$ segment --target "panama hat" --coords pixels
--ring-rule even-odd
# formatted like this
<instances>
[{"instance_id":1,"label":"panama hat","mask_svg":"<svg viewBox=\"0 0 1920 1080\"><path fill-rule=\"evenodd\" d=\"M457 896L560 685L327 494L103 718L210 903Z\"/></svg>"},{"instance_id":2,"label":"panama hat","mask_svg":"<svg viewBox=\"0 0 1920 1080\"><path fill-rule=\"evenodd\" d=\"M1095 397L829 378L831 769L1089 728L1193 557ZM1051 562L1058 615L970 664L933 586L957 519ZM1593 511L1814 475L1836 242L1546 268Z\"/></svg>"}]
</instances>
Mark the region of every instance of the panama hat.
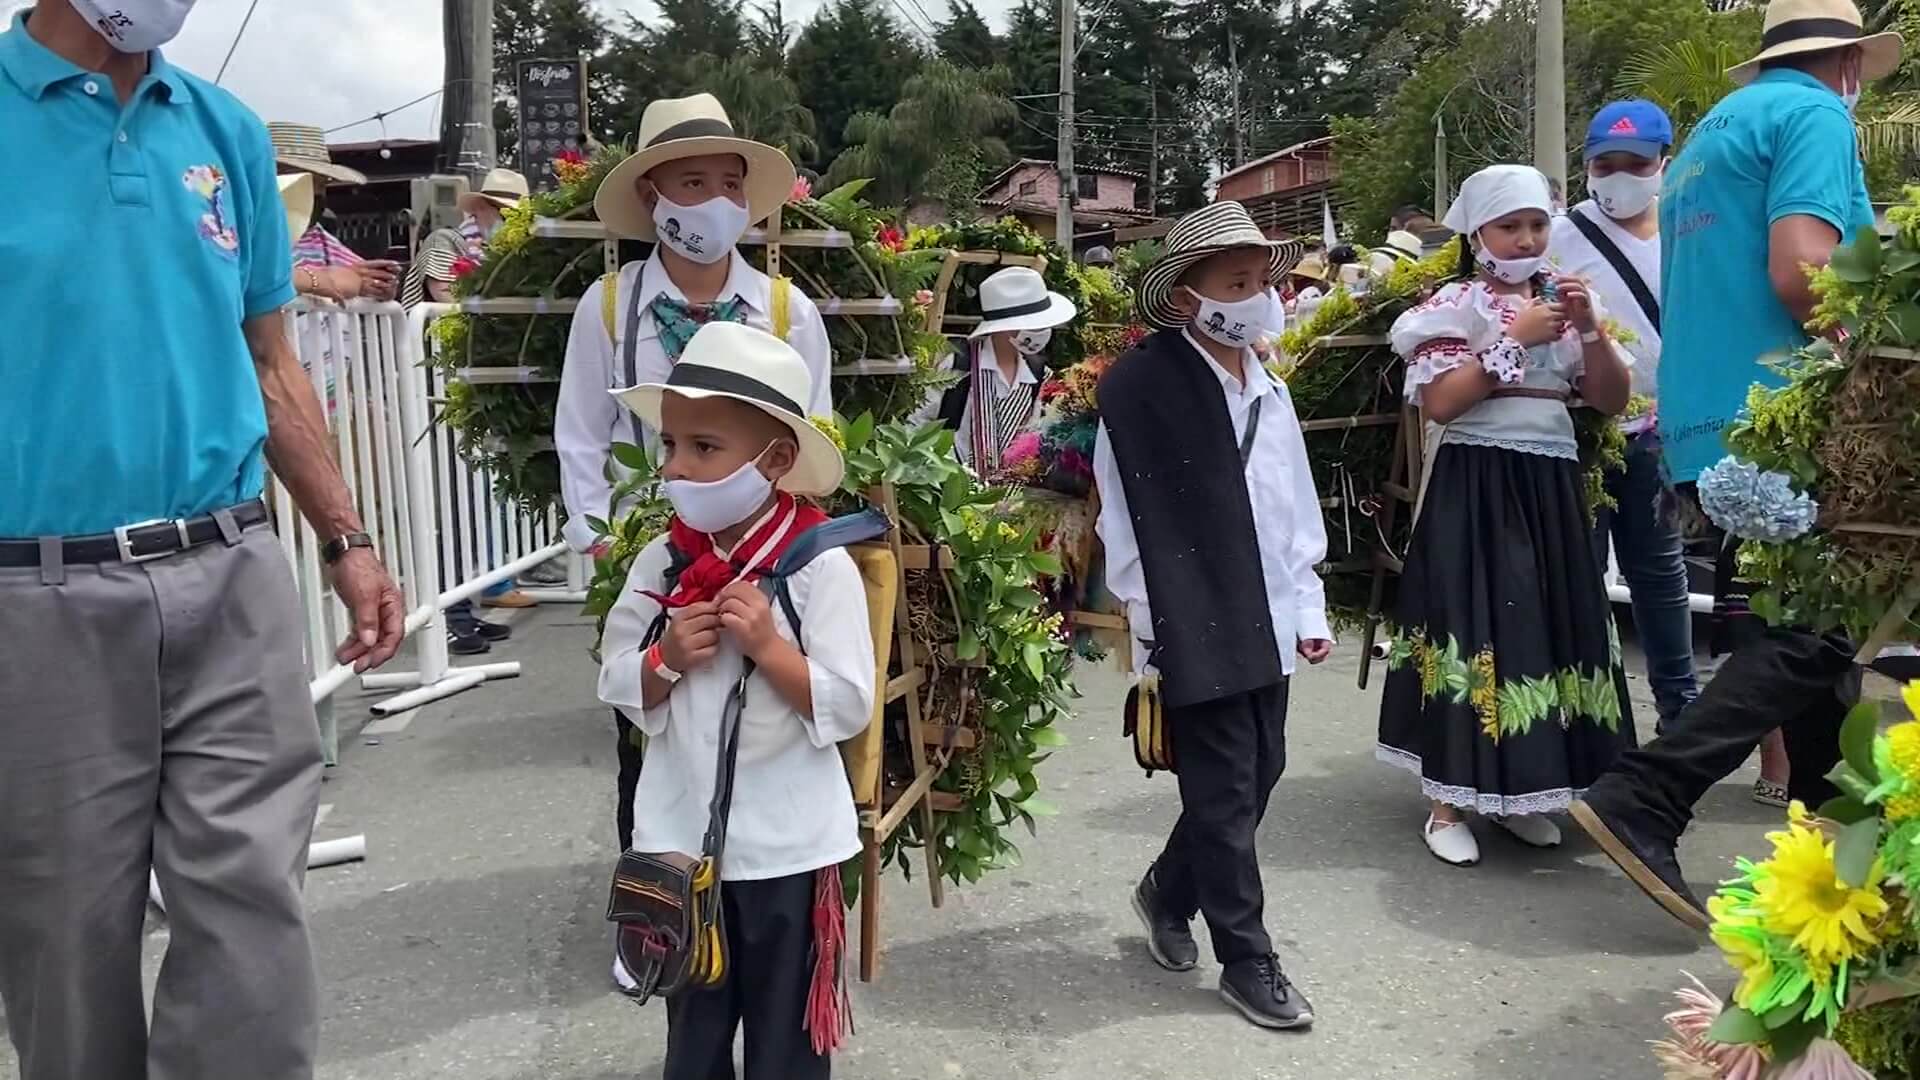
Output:
<instances>
[{"instance_id":1,"label":"panama hat","mask_svg":"<svg viewBox=\"0 0 1920 1080\"><path fill-rule=\"evenodd\" d=\"M1215 254L1234 249L1253 247L1268 249L1270 256L1268 283L1277 283L1300 258L1305 246L1299 240L1269 241L1240 202L1229 200L1212 203L1183 217L1167 233L1163 257L1143 274L1136 306L1143 320L1160 329L1177 329L1187 321L1172 304L1171 291L1187 270Z\"/></svg>"},{"instance_id":2,"label":"panama hat","mask_svg":"<svg viewBox=\"0 0 1920 1080\"><path fill-rule=\"evenodd\" d=\"M314 178L312 174L301 172L278 175L278 188L285 207L289 237L296 240L306 232L310 224L314 197Z\"/></svg>"},{"instance_id":3,"label":"panama hat","mask_svg":"<svg viewBox=\"0 0 1920 1080\"><path fill-rule=\"evenodd\" d=\"M692 399L725 398L749 404L787 425L800 448L794 467L778 482L781 489L801 495L827 495L837 490L844 474L844 461L836 444L806 417L804 403L811 399L812 379L801 355L779 338L757 329L733 322L712 322L701 327L691 338L664 383L651 383L610 391L653 431L660 431L662 399L668 391Z\"/></svg>"},{"instance_id":4,"label":"panama hat","mask_svg":"<svg viewBox=\"0 0 1920 1080\"><path fill-rule=\"evenodd\" d=\"M1063 296L1048 290L1040 273L1028 267L1010 267L992 274L980 284L982 320L970 334L969 338L978 338L995 333L1056 327L1071 321L1078 314L1075 305Z\"/></svg>"},{"instance_id":5,"label":"panama hat","mask_svg":"<svg viewBox=\"0 0 1920 1080\"><path fill-rule=\"evenodd\" d=\"M463 211L470 213L473 204L484 201L502 210L510 209L529 196L529 185L524 176L518 172L503 168L494 168L487 173L478 190L468 192L461 197L459 204Z\"/></svg>"},{"instance_id":6,"label":"panama hat","mask_svg":"<svg viewBox=\"0 0 1920 1080\"><path fill-rule=\"evenodd\" d=\"M1307 255L1299 260L1288 272L1290 275L1303 278L1322 283L1327 280L1327 272L1324 262L1319 255Z\"/></svg>"},{"instance_id":7,"label":"panama hat","mask_svg":"<svg viewBox=\"0 0 1920 1080\"><path fill-rule=\"evenodd\" d=\"M368 178L361 172L332 162L324 131L316 126L275 120L267 125L277 162L281 165L347 184L365 184Z\"/></svg>"},{"instance_id":8,"label":"panama hat","mask_svg":"<svg viewBox=\"0 0 1920 1080\"><path fill-rule=\"evenodd\" d=\"M1736 84L1750 83L1764 62L1784 57L1858 46L1864 51L1863 81L1872 82L1888 76L1898 67L1902 42L1899 33L1865 34L1863 18L1853 0L1773 0L1767 6L1763 23L1762 50L1755 57L1727 70L1727 74Z\"/></svg>"},{"instance_id":9,"label":"panama hat","mask_svg":"<svg viewBox=\"0 0 1920 1080\"><path fill-rule=\"evenodd\" d=\"M737 136L723 106L713 95L704 93L683 98L658 100L646 106L637 137L638 151L613 168L601 185L595 200L596 217L614 234L646 240L655 239L655 225L635 186L635 182L662 163L685 158L721 154L739 155L746 161L745 189L750 223L762 221L780 209L793 192L797 172L785 153L776 148Z\"/></svg>"},{"instance_id":10,"label":"panama hat","mask_svg":"<svg viewBox=\"0 0 1920 1080\"><path fill-rule=\"evenodd\" d=\"M1418 236L1407 230L1396 230L1388 233L1381 249L1389 255L1404 260L1417 261L1422 255L1424 245Z\"/></svg>"}]
</instances>

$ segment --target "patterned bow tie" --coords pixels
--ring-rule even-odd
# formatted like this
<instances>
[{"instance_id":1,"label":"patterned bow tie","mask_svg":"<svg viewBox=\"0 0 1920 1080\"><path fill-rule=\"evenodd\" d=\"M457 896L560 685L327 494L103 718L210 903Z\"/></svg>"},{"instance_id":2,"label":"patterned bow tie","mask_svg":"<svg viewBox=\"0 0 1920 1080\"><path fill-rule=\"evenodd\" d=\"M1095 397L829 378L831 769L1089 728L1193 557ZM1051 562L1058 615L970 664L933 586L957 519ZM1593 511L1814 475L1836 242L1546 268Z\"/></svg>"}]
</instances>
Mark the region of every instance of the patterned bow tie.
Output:
<instances>
[{"instance_id":1,"label":"patterned bow tie","mask_svg":"<svg viewBox=\"0 0 1920 1080\"><path fill-rule=\"evenodd\" d=\"M669 359L677 362L688 342L702 325L715 321L745 323L748 309L744 299L736 295L732 299L704 305L694 305L662 295L654 299L648 308L657 325L662 346Z\"/></svg>"}]
</instances>

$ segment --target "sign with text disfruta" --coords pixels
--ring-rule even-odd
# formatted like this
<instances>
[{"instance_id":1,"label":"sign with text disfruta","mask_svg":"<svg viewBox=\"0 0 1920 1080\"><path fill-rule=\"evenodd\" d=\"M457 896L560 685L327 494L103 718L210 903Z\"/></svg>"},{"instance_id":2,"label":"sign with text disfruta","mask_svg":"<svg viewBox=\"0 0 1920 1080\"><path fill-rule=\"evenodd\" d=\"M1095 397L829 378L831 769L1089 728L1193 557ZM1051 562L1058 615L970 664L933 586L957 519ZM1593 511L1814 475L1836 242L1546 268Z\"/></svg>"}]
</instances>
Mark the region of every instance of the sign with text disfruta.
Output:
<instances>
[{"instance_id":1,"label":"sign with text disfruta","mask_svg":"<svg viewBox=\"0 0 1920 1080\"><path fill-rule=\"evenodd\" d=\"M517 61L518 127L518 157L521 170L535 189L547 189L556 185L553 161L562 151L583 151L580 135L587 130L586 62L578 57L569 59L534 59Z\"/></svg>"}]
</instances>

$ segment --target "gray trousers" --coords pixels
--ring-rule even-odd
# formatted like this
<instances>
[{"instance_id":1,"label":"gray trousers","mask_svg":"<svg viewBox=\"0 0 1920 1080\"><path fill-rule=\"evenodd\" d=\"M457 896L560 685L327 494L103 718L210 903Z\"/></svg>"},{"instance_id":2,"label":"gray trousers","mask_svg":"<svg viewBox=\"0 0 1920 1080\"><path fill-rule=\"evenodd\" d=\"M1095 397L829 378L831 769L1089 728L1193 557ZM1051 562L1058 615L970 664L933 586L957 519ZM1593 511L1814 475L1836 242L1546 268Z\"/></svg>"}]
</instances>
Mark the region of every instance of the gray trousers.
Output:
<instances>
[{"instance_id":1,"label":"gray trousers","mask_svg":"<svg viewBox=\"0 0 1920 1080\"><path fill-rule=\"evenodd\" d=\"M24 1080L303 1080L312 1076L318 1024L318 991L301 894L323 765L303 654L301 613L288 564L270 529L256 528L236 538L147 563L0 569L0 999ZM167 901L171 937L155 991L150 1034L141 991L142 929L150 866Z\"/></svg>"}]
</instances>

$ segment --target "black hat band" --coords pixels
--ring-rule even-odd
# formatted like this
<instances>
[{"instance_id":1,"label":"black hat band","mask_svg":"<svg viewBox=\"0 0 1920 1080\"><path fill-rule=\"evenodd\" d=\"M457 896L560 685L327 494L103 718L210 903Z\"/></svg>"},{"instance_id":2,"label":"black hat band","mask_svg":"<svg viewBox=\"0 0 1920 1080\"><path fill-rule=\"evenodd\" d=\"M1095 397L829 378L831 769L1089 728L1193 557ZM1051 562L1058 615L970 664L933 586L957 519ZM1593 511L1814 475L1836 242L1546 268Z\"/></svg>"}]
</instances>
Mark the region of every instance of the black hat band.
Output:
<instances>
[{"instance_id":1,"label":"black hat band","mask_svg":"<svg viewBox=\"0 0 1920 1080\"><path fill-rule=\"evenodd\" d=\"M715 137L734 138L736 133L727 121L714 118L697 118L672 125L662 131L646 144L650 147L667 142L694 138Z\"/></svg>"},{"instance_id":2,"label":"black hat band","mask_svg":"<svg viewBox=\"0 0 1920 1080\"><path fill-rule=\"evenodd\" d=\"M1033 302L1008 307L982 310L982 321L993 321L1047 311L1051 306L1051 297L1045 297Z\"/></svg>"},{"instance_id":3,"label":"black hat band","mask_svg":"<svg viewBox=\"0 0 1920 1080\"><path fill-rule=\"evenodd\" d=\"M773 407L798 417L805 417L805 412L800 405L771 386L757 379L731 371L698 364L679 363L674 366L665 384L670 389L701 390L729 394Z\"/></svg>"},{"instance_id":4,"label":"black hat band","mask_svg":"<svg viewBox=\"0 0 1920 1080\"><path fill-rule=\"evenodd\" d=\"M1766 30L1763 35L1762 46L1763 50L1794 41L1816 38L1834 38L1852 40L1861 38L1865 32L1860 25L1839 18L1805 18L1790 20Z\"/></svg>"}]
</instances>

